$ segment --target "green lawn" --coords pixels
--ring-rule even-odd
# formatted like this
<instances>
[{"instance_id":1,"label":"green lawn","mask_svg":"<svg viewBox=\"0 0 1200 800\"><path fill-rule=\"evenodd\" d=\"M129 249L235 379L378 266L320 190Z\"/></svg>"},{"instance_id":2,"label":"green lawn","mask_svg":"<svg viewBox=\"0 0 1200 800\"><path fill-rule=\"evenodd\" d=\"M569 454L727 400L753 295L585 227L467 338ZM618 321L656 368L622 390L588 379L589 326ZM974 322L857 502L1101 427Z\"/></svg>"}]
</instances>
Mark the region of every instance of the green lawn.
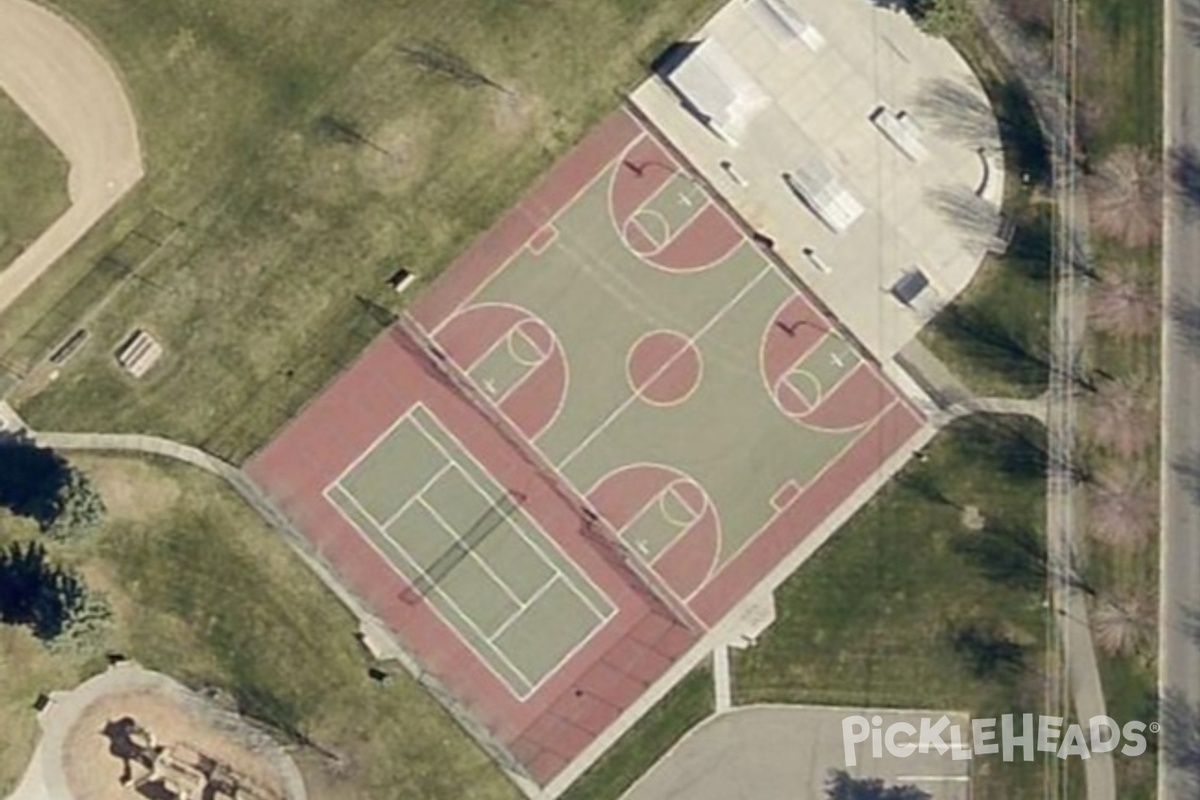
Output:
<instances>
[{"instance_id":1,"label":"green lawn","mask_svg":"<svg viewBox=\"0 0 1200 800\"><path fill-rule=\"evenodd\" d=\"M1101 157L1116 145L1125 143L1139 145L1156 151L1161 147L1162 53L1162 4L1157 2L1129 2L1125 0L1083 0L1081 4L1080 95L1085 143L1092 157Z\"/></svg>"},{"instance_id":2,"label":"green lawn","mask_svg":"<svg viewBox=\"0 0 1200 800\"><path fill-rule=\"evenodd\" d=\"M106 591L116 611L116 626L107 644L152 669L161 670L193 687L216 686L230 693L247 712L282 728L297 731L340 759L335 763L306 748L297 752L313 800L392 800L396 798L514 800L520 795L490 760L423 689L401 672L384 686L367 677L368 659L354 638L355 621L280 539L237 496L212 477L178 465L113 458L85 458L77 461L96 481L110 508L109 523L98 538L81 549L55 549L61 558L79 564L90 585ZM6 794L28 759L37 734L31 704L39 691L69 687L102 667L101 660L50 655L21 632L0 627L0 707L6 723L0 738L0 796ZM0 520L0 539L32 535L30 528L11 519Z\"/></svg>"},{"instance_id":3,"label":"green lawn","mask_svg":"<svg viewBox=\"0 0 1200 800\"><path fill-rule=\"evenodd\" d=\"M395 305L384 280L402 264L429 279L515 200L563 152L620 101L620 93L646 76L645 64L669 42L695 28L720 0L624 0L586 4L554 2L309 0L257 2L162 3L157 0L63 0L115 56L133 93L149 163L147 180L128 202L5 318L0 329L0 357L27 366L71 329L80 313L119 283L121 289L91 322L92 340L51 387L35 379L20 404L35 424L46 428L148 431L194 442L237 460L255 448L380 329L355 296ZM95 266L114 243L144 221L153 208L184 224L179 233L129 280L111 266ZM165 343L168 355L145 385L133 385L112 364L111 351L134 325L151 328ZM432 53L460 79L420 69ZM503 87L468 86L474 73Z\"/></svg>"},{"instance_id":4,"label":"green lawn","mask_svg":"<svg viewBox=\"0 0 1200 800\"><path fill-rule=\"evenodd\" d=\"M1004 418L969 418L954 424L930 446L927 461L913 463L776 592L778 619L754 647L736 655L733 680L737 703L803 703L958 710L983 718L1008 713L1040 713L1047 618L1042 606L1043 582L1034 554L1042 548L1045 513L1043 463L1038 451L1044 436L1039 426ZM985 800L1040 796L1041 765L1005 764L992 758L975 762L975 798ZM1000 650L989 646L955 647L968 631L976 631L975 641L1003 642L1014 652L1011 658L990 658ZM982 531L964 525L964 509L974 505L986 521Z\"/></svg>"},{"instance_id":5,"label":"green lawn","mask_svg":"<svg viewBox=\"0 0 1200 800\"><path fill-rule=\"evenodd\" d=\"M14 102L0 89L0 270L6 267L70 206L67 187L68 166L64 157Z\"/></svg>"},{"instance_id":6,"label":"green lawn","mask_svg":"<svg viewBox=\"0 0 1200 800\"><path fill-rule=\"evenodd\" d=\"M1108 714L1118 720L1140 719L1148 722L1158 718L1152 702L1157 693L1157 636L1152 636L1142 649L1123 657L1099 653ZM1090 578L1101 591L1157 597L1160 561L1157 542L1153 539L1131 553L1123 553L1088 541L1085 515L1081 532ZM1093 328L1087 338L1083 355L1092 367L1114 377L1139 376L1150 383L1150 392L1159 392L1160 341L1156 333L1144 336L1117 336ZM1101 272L1124 269L1144 283L1153 296L1159 291L1159 253L1156 247L1140 252L1124 250L1102 241L1096 247ZM1086 444L1082 454L1091 470L1103 475L1120 474L1127 470L1145 477L1152 492L1156 488L1161 451L1157 441L1130 464L1130 460ZM1157 778L1153 756L1117 760L1120 796L1132 800L1149 800L1155 796ZM1155 427L1148 438L1157 439L1157 406L1150 413L1146 422ZM1083 422L1087 424L1087 400L1085 396Z\"/></svg>"},{"instance_id":7,"label":"green lawn","mask_svg":"<svg viewBox=\"0 0 1200 800\"><path fill-rule=\"evenodd\" d=\"M705 668L697 670L688 676L620 738L612 748L561 796L561 800L616 800L644 774L688 731L714 712L714 689L711 673Z\"/></svg>"},{"instance_id":8,"label":"green lawn","mask_svg":"<svg viewBox=\"0 0 1200 800\"><path fill-rule=\"evenodd\" d=\"M1084 123L1082 131L1089 157L1097 164L1116 146L1134 145L1161 156L1162 50L1162 3L1129 3L1121 0L1085 0L1081 5L1081 96ZM1158 718L1152 700L1157 694L1157 636L1140 651L1121 658L1100 653L1101 673L1109 715L1119 720L1140 719L1147 722ZM1159 391L1160 342L1157 333L1139 337L1118 337L1092 329L1085 343L1084 354L1090 366L1115 377L1141 376L1150 381L1152 391ZM1158 597L1159 553L1154 540L1136 552L1125 556L1094 545L1086 552L1091 572L1100 591L1133 592ZM1103 240L1093 242L1099 272L1126 269L1154 296L1159 294L1161 254L1157 245L1133 252ZM1156 760L1150 753L1139 759L1117 759L1118 796L1131 800L1148 800L1156 796ZM1128 467L1147 476L1153 491L1159 472L1160 448L1153 445L1132 464L1110 454L1088 450L1089 466L1100 473Z\"/></svg>"}]
</instances>

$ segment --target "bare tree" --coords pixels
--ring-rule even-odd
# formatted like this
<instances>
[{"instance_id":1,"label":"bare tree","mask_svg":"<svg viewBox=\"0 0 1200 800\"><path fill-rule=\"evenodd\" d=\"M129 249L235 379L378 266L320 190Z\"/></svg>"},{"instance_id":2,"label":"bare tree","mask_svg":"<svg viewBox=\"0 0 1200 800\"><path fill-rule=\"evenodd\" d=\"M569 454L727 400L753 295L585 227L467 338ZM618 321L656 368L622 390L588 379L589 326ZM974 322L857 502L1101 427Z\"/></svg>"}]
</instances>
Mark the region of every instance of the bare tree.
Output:
<instances>
[{"instance_id":1,"label":"bare tree","mask_svg":"<svg viewBox=\"0 0 1200 800\"><path fill-rule=\"evenodd\" d=\"M1144 381L1133 379L1119 379L1102 382L1091 396L1088 431L1089 438L1096 444L1123 458L1129 459L1141 454L1154 440L1158 432L1155 420L1151 412L1151 400Z\"/></svg>"},{"instance_id":2,"label":"bare tree","mask_svg":"<svg viewBox=\"0 0 1200 800\"><path fill-rule=\"evenodd\" d=\"M1093 220L1097 229L1128 247L1146 246L1158 238L1162 216L1162 188L1163 184L1161 162L1145 150L1130 146L1123 146L1116 149L1101 165L1099 170L1087 182Z\"/></svg>"},{"instance_id":3,"label":"bare tree","mask_svg":"<svg viewBox=\"0 0 1200 800\"><path fill-rule=\"evenodd\" d=\"M1092 628L1096 643L1101 650L1113 656L1127 656L1142 651L1151 640L1155 627L1157 609L1155 603L1147 596L1139 593L1114 591L1098 595L1091 617Z\"/></svg>"},{"instance_id":4,"label":"bare tree","mask_svg":"<svg viewBox=\"0 0 1200 800\"><path fill-rule=\"evenodd\" d=\"M1141 474L1131 470L1124 469L1115 473L1102 476L1091 485L1089 492L1089 533L1094 539L1110 546L1126 550L1136 549L1147 542L1157 526L1158 498L1153 489Z\"/></svg>"},{"instance_id":5,"label":"bare tree","mask_svg":"<svg viewBox=\"0 0 1200 800\"><path fill-rule=\"evenodd\" d=\"M1158 307L1155 299L1126 268L1109 272L1095 289L1089 304L1089 311L1092 323L1098 328L1120 336L1141 336L1157 330L1157 317Z\"/></svg>"}]
</instances>

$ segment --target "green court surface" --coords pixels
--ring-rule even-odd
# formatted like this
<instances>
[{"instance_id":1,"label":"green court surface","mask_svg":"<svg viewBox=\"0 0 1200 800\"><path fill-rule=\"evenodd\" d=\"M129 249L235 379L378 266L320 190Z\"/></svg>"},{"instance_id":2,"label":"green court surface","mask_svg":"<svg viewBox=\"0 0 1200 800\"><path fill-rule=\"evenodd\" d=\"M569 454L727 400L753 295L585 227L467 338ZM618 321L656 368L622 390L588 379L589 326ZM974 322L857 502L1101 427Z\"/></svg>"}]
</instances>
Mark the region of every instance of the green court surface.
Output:
<instances>
[{"instance_id":1,"label":"green court surface","mask_svg":"<svg viewBox=\"0 0 1200 800\"><path fill-rule=\"evenodd\" d=\"M552 221L558 235L543 247L523 249L473 294L470 304L519 305L554 332L566 355L569 381L553 422L532 439L536 447L582 495L630 464L664 464L697 481L720 514L721 532L714 570L729 562L779 511L771 501L789 481L804 488L861 435L861 429L825 430L809 426L780 410L760 366L763 342L779 310L797 297L795 287L746 240L721 259L696 270L672 271L654 265L631 250L612 215L605 178L591 184ZM631 386L627 377L629 354L639 341L655 331L669 331L696 348L703 374L685 400L675 405L647 403ZM843 338L829 333L796 367L804 372L802 393L816 404L861 363L861 358ZM690 180L676 176L642 205L669 226L682 227L708 202ZM621 536L647 560L654 560L681 530L657 507L645 510ZM463 367L478 384L481 374L503 387L502 374L489 357Z\"/></svg>"},{"instance_id":2,"label":"green court surface","mask_svg":"<svg viewBox=\"0 0 1200 800\"><path fill-rule=\"evenodd\" d=\"M502 339L469 371L470 376L477 386L481 387L492 399L498 401L504 398L529 372L543 361L547 355L537 343L517 327Z\"/></svg>"},{"instance_id":3,"label":"green court surface","mask_svg":"<svg viewBox=\"0 0 1200 800\"><path fill-rule=\"evenodd\" d=\"M325 491L329 498L413 588L412 601L428 601L518 697L525 697L615 612L611 603L570 561L521 508L521 497L505 492L424 406L415 406Z\"/></svg>"},{"instance_id":4,"label":"green court surface","mask_svg":"<svg viewBox=\"0 0 1200 800\"><path fill-rule=\"evenodd\" d=\"M676 175L667 181L655 196L649 199L637 213L634 218L649 238L657 244L661 244L667 240L671 233L683 227L698 211L709 202L706 194L694 181L681 175Z\"/></svg>"},{"instance_id":5,"label":"green court surface","mask_svg":"<svg viewBox=\"0 0 1200 800\"><path fill-rule=\"evenodd\" d=\"M824 337L810 353L797 363L787 377L788 382L808 403L810 407L815 407L833 390L861 363L861 359L850 344L838 335L830 334Z\"/></svg>"}]
</instances>

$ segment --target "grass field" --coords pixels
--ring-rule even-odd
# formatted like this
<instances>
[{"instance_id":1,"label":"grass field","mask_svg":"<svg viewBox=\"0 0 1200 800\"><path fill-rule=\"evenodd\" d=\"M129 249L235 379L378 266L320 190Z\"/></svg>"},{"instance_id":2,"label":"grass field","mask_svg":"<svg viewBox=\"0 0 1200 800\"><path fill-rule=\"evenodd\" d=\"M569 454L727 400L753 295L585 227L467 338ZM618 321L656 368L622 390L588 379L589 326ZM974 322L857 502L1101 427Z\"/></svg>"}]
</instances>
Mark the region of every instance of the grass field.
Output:
<instances>
[{"instance_id":1,"label":"grass field","mask_svg":"<svg viewBox=\"0 0 1200 800\"><path fill-rule=\"evenodd\" d=\"M239 499L214 478L177 465L116 458L80 458L78 462L98 484L109 507L109 523L96 541L79 551L60 551L62 558L77 562L93 587L106 591L117 613L109 647L195 687L216 686L231 694L248 713L286 729L298 731L340 759L334 763L303 747L297 754L312 799L347 800L397 798L515 800L519 793L432 698L402 673L382 686L367 677L368 660L353 637L355 622L291 551ZM0 627L0 708L6 722L0 740L0 797L23 770L35 740L36 725L31 704L39 691L68 687L102 667L101 660L51 656L21 632ZM0 541L33 532L10 518L0 521Z\"/></svg>"},{"instance_id":2,"label":"grass field","mask_svg":"<svg viewBox=\"0 0 1200 800\"><path fill-rule=\"evenodd\" d=\"M227 0L200 5L134 0L67 0L61 5L80 19L113 53L130 86L148 156L148 178L119 211L1 321L0 358L26 367L70 330L84 309L118 289L91 323L92 341L50 389L35 378L21 405L35 424L47 428L153 431L202 445L235 459L250 452L363 346L381 324L355 296L395 305L385 278L402 265L429 278L516 199L549 164L619 101L619 92L645 76L645 63L667 43L696 27L718 0L505 3L452 0L443 3L310 0L248 4ZM131 277L93 266L116 241L140 224L153 209L183 223L183 229ZM129 384L112 365L111 351L132 326L148 326L163 339L169 355L143 387Z\"/></svg>"},{"instance_id":3,"label":"grass field","mask_svg":"<svg viewBox=\"0 0 1200 800\"><path fill-rule=\"evenodd\" d=\"M10 264L22 250L34 241L69 205L67 186L68 165L64 157L4 92L0 90L0 177L0 251L0 270Z\"/></svg>"},{"instance_id":4,"label":"grass field","mask_svg":"<svg viewBox=\"0 0 1200 800\"><path fill-rule=\"evenodd\" d=\"M1087 0L1082 5L1082 95L1084 99L1085 143L1095 163L1118 145L1132 145L1149 150L1157 160L1161 156L1162 64L1162 5L1158 3L1129 3L1118 0ZM1141 651L1122 658L1099 653L1101 675L1110 717L1131 719L1157 719L1153 699L1157 694L1157 638ZM1139 337L1116 337L1094 329L1090 330L1083 349L1088 363L1118 377L1143 376L1156 394L1160 389L1160 342L1157 333ZM1089 568L1101 590L1157 595L1159 576L1159 551L1155 540L1133 553L1122 554L1095 547L1088 552ZM1103 272L1126 268L1156 297L1160 291L1161 253L1157 245L1131 252L1103 240L1094 243L1098 267ZM1117 760L1118 796L1131 800L1149 800L1156 796L1156 761L1151 758ZM1089 451L1090 466L1100 472L1129 467L1149 477L1156 489L1161 450L1156 445L1140 455L1135 465L1110 454Z\"/></svg>"},{"instance_id":5,"label":"grass field","mask_svg":"<svg viewBox=\"0 0 1200 800\"><path fill-rule=\"evenodd\" d=\"M620 738L612 748L561 796L561 800L616 800L656 763L683 735L714 712L714 687L710 671L705 668L697 670L688 676Z\"/></svg>"},{"instance_id":6,"label":"grass field","mask_svg":"<svg viewBox=\"0 0 1200 800\"><path fill-rule=\"evenodd\" d=\"M1025 535L1040 543L1044 524L1044 478L1036 444L1044 436L1039 427L996 418L970 418L954 424L931 445L927 461L913 463L776 592L779 618L757 644L734 661L734 685L737 703L778 702L964 710L977 717L1039 711L1046 614L1041 606L1043 582L1037 570L1013 557ZM975 763L975 795L978 800L1003 800L1040 795L1040 767L991 759ZM954 642L969 629L1016 647L1019 657L990 661L988 647L958 650ZM976 508L984 520L983 530L973 530L964 520L970 506Z\"/></svg>"},{"instance_id":7,"label":"grass field","mask_svg":"<svg viewBox=\"0 0 1200 800\"><path fill-rule=\"evenodd\" d=\"M1123 0L1085 0L1080 3L1081 17L1080 93L1086 143L1091 156L1101 157L1118 144L1135 144L1157 151L1161 146L1162 86L1162 4L1151 2L1127 2Z\"/></svg>"}]
</instances>

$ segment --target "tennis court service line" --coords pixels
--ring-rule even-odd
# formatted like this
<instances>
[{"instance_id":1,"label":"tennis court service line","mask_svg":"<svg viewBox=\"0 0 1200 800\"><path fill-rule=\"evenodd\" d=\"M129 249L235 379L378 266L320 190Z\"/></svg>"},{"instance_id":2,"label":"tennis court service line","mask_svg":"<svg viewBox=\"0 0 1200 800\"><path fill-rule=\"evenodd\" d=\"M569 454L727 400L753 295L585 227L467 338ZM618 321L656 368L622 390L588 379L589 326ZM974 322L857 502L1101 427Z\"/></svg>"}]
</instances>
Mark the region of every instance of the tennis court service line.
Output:
<instances>
[{"instance_id":1,"label":"tennis court service line","mask_svg":"<svg viewBox=\"0 0 1200 800\"><path fill-rule=\"evenodd\" d=\"M545 542L549 542L558 552L561 557L575 566L581 577L588 582L598 596L604 598L609 605L609 609L605 612L597 609L590 599L581 595L588 607L603 621L610 619L617 611L605 592L593 582L583 569L576 564L541 527L536 521L526 516ZM412 422L418 429L452 464L459 460L454 458L436 438L432 436L421 421L414 416L418 409L429 415L434 416L421 404L416 404L408 414L413 417ZM522 526L515 525L517 532L548 566L567 580L568 584L573 584L574 580L563 574L554 561L547 556L540 543L532 540ZM490 476L490 472L478 462L453 434L443 428L445 435L482 474ZM495 502L490 496L475 480L468 470L462 469L463 473L472 487L490 502Z\"/></svg>"},{"instance_id":2,"label":"tennis court service line","mask_svg":"<svg viewBox=\"0 0 1200 800\"><path fill-rule=\"evenodd\" d=\"M496 670L473 643L458 632L458 626L451 622L435 604L429 604L443 624L457 634L465 646L470 649L498 680L509 687L522 699L529 696L533 691L534 682L508 656L500 647L494 645L473 619L436 583L432 589L464 622L514 674L521 678L525 685L525 692L519 691L521 687L513 686L511 681ZM339 485L335 487L377 528L377 532L416 573L423 572L404 548L400 545L385 531L378 528L378 524L352 494ZM360 532L364 539L383 559L388 566L410 586L413 582L412 578L404 573L376 543L370 535L360 529L358 524L345 513L337 502L332 503L353 527Z\"/></svg>"}]
</instances>

